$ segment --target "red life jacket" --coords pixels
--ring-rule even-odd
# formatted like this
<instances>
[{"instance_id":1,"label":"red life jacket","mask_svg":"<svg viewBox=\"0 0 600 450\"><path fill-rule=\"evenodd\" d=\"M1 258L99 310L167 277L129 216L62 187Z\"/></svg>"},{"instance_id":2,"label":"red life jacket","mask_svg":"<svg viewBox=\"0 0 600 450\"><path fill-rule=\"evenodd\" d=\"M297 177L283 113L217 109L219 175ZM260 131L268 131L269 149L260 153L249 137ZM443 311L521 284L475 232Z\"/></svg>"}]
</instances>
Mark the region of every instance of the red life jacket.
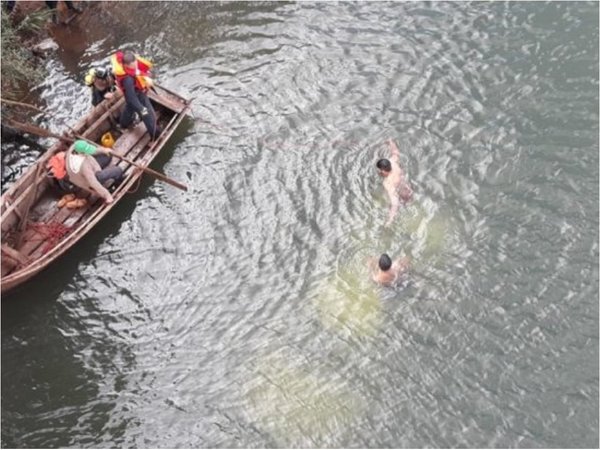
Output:
<instances>
[{"instance_id":1,"label":"red life jacket","mask_svg":"<svg viewBox=\"0 0 600 450\"><path fill-rule=\"evenodd\" d=\"M66 168L65 157L65 152L59 152L50 158L46 166L50 171L50 172L56 179L61 180L65 178L67 174Z\"/></svg>"},{"instance_id":2,"label":"red life jacket","mask_svg":"<svg viewBox=\"0 0 600 450\"><path fill-rule=\"evenodd\" d=\"M136 68L132 68L126 67L123 63L123 52L118 50L111 58L111 64L116 83L120 90L124 91L122 83L127 76L133 77L135 81L135 89L142 91L146 91L151 85L151 81L148 81L149 77L149 71L153 64L148 60L137 55L136 56Z\"/></svg>"}]
</instances>

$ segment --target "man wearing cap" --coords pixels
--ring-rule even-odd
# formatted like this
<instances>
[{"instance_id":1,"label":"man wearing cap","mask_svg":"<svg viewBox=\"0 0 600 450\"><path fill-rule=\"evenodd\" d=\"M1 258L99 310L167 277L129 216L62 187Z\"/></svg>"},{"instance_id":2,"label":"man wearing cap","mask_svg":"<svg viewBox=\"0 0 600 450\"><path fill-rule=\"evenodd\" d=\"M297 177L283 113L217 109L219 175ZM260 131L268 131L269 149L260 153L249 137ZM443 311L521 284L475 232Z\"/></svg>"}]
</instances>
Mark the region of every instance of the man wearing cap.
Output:
<instances>
[{"instance_id":1,"label":"man wearing cap","mask_svg":"<svg viewBox=\"0 0 600 450\"><path fill-rule=\"evenodd\" d=\"M103 100L112 98L116 88L114 79L112 75L110 67L107 68L102 67L98 68L91 68L85 78L85 84L91 88L92 96L92 105L95 106L102 102Z\"/></svg>"},{"instance_id":2,"label":"man wearing cap","mask_svg":"<svg viewBox=\"0 0 600 450\"><path fill-rule=\"evenodd\" d=\"M103 184L112 178L116 183L120 182L123 176L123 170L117 166L110 166L111 159L110 150L100 146L95 146L82 140L77 140L71 148L67 151L66 158L66 168L70 182L79 187L98 195L104 199L105 203L109 204L113 202L113 197Z\"/></svg>"}]
</instances>

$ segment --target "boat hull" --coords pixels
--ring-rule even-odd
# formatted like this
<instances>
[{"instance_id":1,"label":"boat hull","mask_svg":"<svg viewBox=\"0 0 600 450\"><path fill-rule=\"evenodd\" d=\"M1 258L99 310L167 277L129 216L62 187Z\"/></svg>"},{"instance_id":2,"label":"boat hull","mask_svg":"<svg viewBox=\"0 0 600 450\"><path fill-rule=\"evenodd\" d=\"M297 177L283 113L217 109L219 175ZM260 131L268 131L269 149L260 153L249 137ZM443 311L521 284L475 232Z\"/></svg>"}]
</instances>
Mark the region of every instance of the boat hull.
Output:
<instances>
[{"instance_id":1,"label":"boat hull","mask_svg":"<svg viewBox=\"0 0 600 450\"><path fill-rule=\"evenodd\" d=\"M2 295L28 281L47 268L79 242L102 218L106 216L136 183L144 173L123 161L120 165L125 169L125 179L113 193L114 203L107 204L97 197L83 210L72 212L58 209L56 202L59 198L50 192L52 188L47 181L42 188L31 189L31 182L35 179L37 164L45 164L53 153L67 149L65 143L57 143L48 150L2 197L2 276L0 286ZM117 140L113 150L146 167L154 160L168 140L190 110L190 101L185 99L166 89L157 86L155 91L150 96L163 127L161 135L152 143L142 122L123 133ZM73 128L77 133L97 142L107 128L112 129L116 122L115 117L124 106L124 100L121 98L109 103L98 105L91 113L76 124ZM26 229L25 233L18 229L23 223L23 216L27 217L28 209L35 212L32 223L38 223L41 219L46 225L60 223L68 232L49 248L47 242L44 247L34 244L34 239L40 239L40 233ZM14 235L23 233L22 243L15 248ZM27 208L28 201L32 203L31 207ZM12 236L14 245L9 245Z\"/></svg>"}]
</instances>

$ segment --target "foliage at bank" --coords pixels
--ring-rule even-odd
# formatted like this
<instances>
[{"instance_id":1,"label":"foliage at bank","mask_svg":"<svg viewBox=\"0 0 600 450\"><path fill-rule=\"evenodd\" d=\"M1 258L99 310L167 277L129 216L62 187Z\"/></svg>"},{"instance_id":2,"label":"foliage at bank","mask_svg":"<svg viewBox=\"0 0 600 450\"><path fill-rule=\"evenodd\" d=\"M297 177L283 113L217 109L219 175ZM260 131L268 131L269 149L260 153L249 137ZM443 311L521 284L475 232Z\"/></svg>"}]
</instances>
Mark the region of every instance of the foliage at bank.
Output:
<instances>
[{"instance_id":1,"label":"foliage at bank","mask_svg":"<svg viewBox=\"0 0 600 450\"><path fill-rule=\"evenodd\" d=\"M43 29L49 14L45 11L28 13L20 22L15 24L3 7L1 13L1 57L2 61L1 68L1 94L3 98L15 99L30 86L40 81L45 73L36 58L28 47L28 41L34 39Z\"/></svg>"}]
</instances>

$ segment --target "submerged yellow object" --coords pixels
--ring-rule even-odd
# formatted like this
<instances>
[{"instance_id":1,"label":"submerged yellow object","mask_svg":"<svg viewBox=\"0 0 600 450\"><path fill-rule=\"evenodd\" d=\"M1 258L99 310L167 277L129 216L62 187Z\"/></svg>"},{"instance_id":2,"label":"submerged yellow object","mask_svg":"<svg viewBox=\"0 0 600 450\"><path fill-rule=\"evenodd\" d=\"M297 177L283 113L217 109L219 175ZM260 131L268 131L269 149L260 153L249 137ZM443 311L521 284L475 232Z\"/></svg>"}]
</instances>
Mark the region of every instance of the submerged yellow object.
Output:
<instances>
[{"instance_id":1,"label":"submerged yellow object","mask_svg":"<svg viewBox=\"0 0 600 450\"><path fill-rule=\"evenodd\" d=\"M327 328L352 335L365 336L373 336L380 325L382 307L377 286L373 282L365 264L360 264L361 258L357 256L349 265L338 270L338 272L320 283L318 292L315 296L313 301L319 315L322 324ZM352 262L357 262L353 267Z\"/></svg>"},{"instance_id":2,"label":"submerged yellow object","mask_svg":"<svg viewBox=\"0 0 600 450\"><path fill-rule=\"evenodd\" d=\"M334 374L324 374L328 368L293 362L294 357L283 358L272 355L264 355L259 361L254 371L249 373L243 388L244 409L252 423L275 440L276 447L283 448L337 448L336 434L333 430L348 430L362 414L365 409L364 400L342 380Z\"/></svg>"}]
</instances>

